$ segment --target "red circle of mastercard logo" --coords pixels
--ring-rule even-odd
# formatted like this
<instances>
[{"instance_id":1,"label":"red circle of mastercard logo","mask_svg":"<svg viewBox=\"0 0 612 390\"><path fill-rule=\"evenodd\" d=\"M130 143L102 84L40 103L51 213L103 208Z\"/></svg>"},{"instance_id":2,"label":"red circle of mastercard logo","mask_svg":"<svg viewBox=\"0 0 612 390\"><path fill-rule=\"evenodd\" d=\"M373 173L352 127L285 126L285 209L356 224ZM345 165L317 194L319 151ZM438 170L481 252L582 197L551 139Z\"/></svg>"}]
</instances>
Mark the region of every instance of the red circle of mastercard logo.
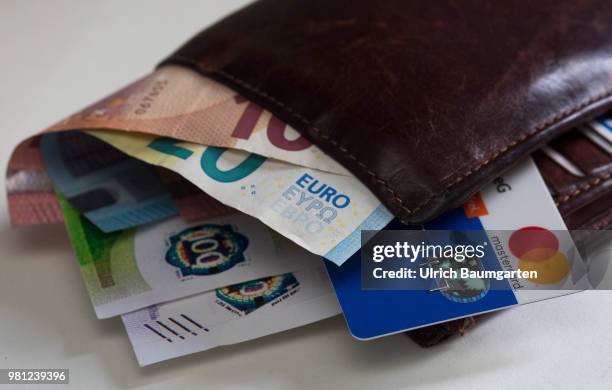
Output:
<instances>
[{"instance_id":1,"label":"red circle of mastercard logo","mask_svg":"<svg viewBox=\"0 0 612 390\"><path fill-rule=\"evenodd\" d=\"M548 249L556 252L558 249L559 243L555 235L545 228L534 226L530 226L519 229L512 234L509 241L509 250L518 258L522 258L527 253L535 249Z\"/></svg>"},{"instance_id":2,"label":"red circle of mastercard logo","mask_svg":"<svg viewBox=\"0 0 612 390\"><path fill-rule=\"evenodd\" d=\"M569 262L566 256L559 251L559 242L556 236L551 232L544 228L536 226L530 226L519 229L511 234L508 245L511 253L519 259L519 268L524 271L537 271L537 277L528 279L535 284L552 284L557 283L564 279L569 272Z\"/></svg>"}]
</instances>

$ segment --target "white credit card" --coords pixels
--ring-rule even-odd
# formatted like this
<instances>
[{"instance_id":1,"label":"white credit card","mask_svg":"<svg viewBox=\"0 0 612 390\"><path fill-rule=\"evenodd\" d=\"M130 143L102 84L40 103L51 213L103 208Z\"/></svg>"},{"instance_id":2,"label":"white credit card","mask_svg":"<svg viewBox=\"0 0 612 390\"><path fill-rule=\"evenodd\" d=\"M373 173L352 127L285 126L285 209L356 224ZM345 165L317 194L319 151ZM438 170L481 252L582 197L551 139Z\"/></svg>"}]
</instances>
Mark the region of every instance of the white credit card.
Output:
<instances>
[{"instance_id":1,"label":"white credit card","mask_svg":"<svg viewBox=\"0 0 612 390\"><path fill-rule=\"evenodd\" d=\"M600 135L605 138L608 142L612 143L612 111L599 117L595 120L589 123L588 126L594 130Z\"/></svg>"}]
</instances>

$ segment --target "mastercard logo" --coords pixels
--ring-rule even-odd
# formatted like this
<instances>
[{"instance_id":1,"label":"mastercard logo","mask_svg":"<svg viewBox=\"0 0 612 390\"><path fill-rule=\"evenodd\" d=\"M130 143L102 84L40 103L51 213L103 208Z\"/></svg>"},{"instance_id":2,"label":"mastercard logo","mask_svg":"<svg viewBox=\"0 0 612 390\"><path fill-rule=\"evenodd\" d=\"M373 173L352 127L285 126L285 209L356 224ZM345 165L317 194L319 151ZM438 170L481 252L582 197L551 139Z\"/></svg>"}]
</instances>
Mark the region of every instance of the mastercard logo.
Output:
<instances>
[{"instance_id":1,"label":"mastercard logo","mask_svg":"<svg viewBox=\"0 0 612 390\"><path fill-rule=\"evenodd\" d=\"M557 283L561 281L569 274L570 268L569 262L566 256L559 251L559 242L555 235L545 228L534 226L530 226L519 229L511 234L509 241L509 248L512 254L519 259L519 268L523 271L537 271L537 277L529 278L532 283L548 285Z\"/></svg>"}]
</instances>

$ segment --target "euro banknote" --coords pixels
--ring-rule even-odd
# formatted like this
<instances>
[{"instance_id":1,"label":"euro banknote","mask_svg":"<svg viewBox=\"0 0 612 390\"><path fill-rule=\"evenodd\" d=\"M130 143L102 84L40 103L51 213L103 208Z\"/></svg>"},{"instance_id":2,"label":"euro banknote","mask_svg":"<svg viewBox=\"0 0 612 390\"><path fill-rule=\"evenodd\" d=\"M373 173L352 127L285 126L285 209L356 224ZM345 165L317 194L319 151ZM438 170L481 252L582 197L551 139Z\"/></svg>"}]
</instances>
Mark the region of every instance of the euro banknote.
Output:
<instances>
[{"instance_id":1,"label":"euro banknote","mask_svg":"<svg viewBox=\"0 0 612 390\"><path fill-rule=\"evenodd\" d=\"M52 126L49 130L97 129L101 128L148 133L207 145L239 149L299 165L340 174L349 174L344 168L292 128L257 105L243 98L227 87L184 67L165 66L104 99Z\"/></svg>"},{"instance_id":2,"label":"euro banknote","mask_svg":"<svg viewBox=\"0 0 612 390\"><path fill-rule=\"evenodd\" d=\"M295 271L312 265L299 257L279 257L275 244L281 237L273 238L270 230L253 218L240 213L220 218L188 223L179 218L175 218L120 232L103 233L81 215L60 195L60 204L63 210L68 233L78 259L83 278L98 318L108 318L155 304L172 300L199 293L227 285L276 274Z\"/></svg>"},{"instance_id":3,"label":"euro banknote","mask_svg":"<svg viewBox=\"0 0 612 390\"><path fill-rule=\"evenodd\" d=\"M340 265L361 247L360 230L380 230L394 217L359 180L352 176L340 175L299 166L242 151L183 142L161 137L133 133L99 130L86 132L106 142L127 154L151 164L165 167L180 174L211 196L236 209L257 218L276 231L311 252L322 256Z\"/></svg>"},{"instance_id":4,"label":"euro banknote","mask_svg":"<svg viewBox=\"0 0 612 390\"><path fill-rule=\"evenodd\" d=\"M232 344L264 336L310 323L339 314L340 310L320 260L310 259L311 268L300 271L262 278L234 285L227 286L205 293L168 303L152 306L142 310L123 315L122 319L139 364L143 366L176 357L207 350L218 346Z\"/></svg>"},{"instance_id":5,"label":"euro banknote","mask_svg":"<svg viewBox=\"0 0 612 390\"><path fill-rule=\"evenodd\" d=\"M29 225L34 224L57 223L62 221L63 217L55 195L53 184L46 172L41 159L37 137L21 143L14 151L7 168L6 179L7 200L11 224L16 225Z\"/></svg>"},{"instance_id":6,"label":"euro banknote","mask_svg":"<svg viewBox=\"0 0 612 390\"><path fill-rule=\"evenodd\" d=\"M43 135L40 143L41 153L45 167L55 186L82 215L104 232L118 231L174 216L178 214L178 210L172 198L161 182L154 167L130 157L99 140L79 132L62 132Z\"/></svg>"},{"instance_id":7,"label":"euro banknote","mask_svg":"<svg viewBox=\"0 0 612 390\"><path fill-rule=\"evenodd\" d=\"M238 211L223 204L205 193L192 183L176 173L165 168L158 167L158 173L162 182L172 197L181 217L187 221L194 221L226 215L239 212Z\"/></svg>"},{"instance_id":8,"label":"euro banknote","mask_svg":"<svg viewBox=\"0 0 612 390\"><path fill-rule=\"evenodd\" d=\"M7 170L6 182L7 198L10 218L12 225L32 225L63 222L63 216L57 199L53 182L48 175L41 158L40 147L40 137L34 137L20 144L14 151ZM171 196L182 218L189 221L194 221L221 216L238 212L233 209L212 198L180 175L159 166L157 172L166 190ZM105 143L101 142L105 149L104 153L115 153L114 148Z\"/></svg>"}]
</instances>

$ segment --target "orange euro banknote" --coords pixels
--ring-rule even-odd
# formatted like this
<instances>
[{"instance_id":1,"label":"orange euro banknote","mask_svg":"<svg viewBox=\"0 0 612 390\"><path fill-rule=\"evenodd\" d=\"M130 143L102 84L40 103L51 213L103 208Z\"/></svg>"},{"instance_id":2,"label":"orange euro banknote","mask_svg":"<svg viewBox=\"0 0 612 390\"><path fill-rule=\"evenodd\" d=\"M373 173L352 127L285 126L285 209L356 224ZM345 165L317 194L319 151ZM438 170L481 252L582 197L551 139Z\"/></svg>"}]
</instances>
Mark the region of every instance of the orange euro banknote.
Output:
<instances>
[{"instance_id":1,"label":"orange euro banknote","mask_svg":"<svg viewBox=\"0 0 612 390\"><path fill-rule=\"evenodd\" d=\"M238 95L232 90L191 70L181 67L169 66L161 68L103 99L47 128L44 132L97 129L107 129L151 134L201 144L239 149L265 156L320 170L349 175L345 169L294 130L262 108ZM21 143L15 150L9 162L7 177L8 204L12 223L18 225L62 222L63 218L50 180L41 161L39 146L39 137L33 137ZM169 187L181 215L188 220L222 215L234 211L196 188L185 184ZM176 188L189 189L177 192Z\"/></svg>"},{"instance_id":2,"label":"orange euro banknote","mask_svg":"<svg viewBox=\"0 0 612 390\"><path fill-rule=\"evenodd\" d=\"M23 225L53 223L64 221L54 190L52 183L45 170L42 162L37 137L20 144L14 151L7 170L6 186L7 190L7 200L11 222L16 225Z\"/></svg>"},{"instance_id":3,"label":"orange euro banknote","mask_svg":"<svg viewBox=\"0 0 612 390\"><path fill-rule=\"evenodd\" d=\"M141 132L199 144L238 149L301 166L344 175L350 175L346 169L293 129L264 109L242 97L232 90L187 68L168 66L161 68L100 101L50 127L48 131L104 129Z\"/></svg>"}]
</instances>

